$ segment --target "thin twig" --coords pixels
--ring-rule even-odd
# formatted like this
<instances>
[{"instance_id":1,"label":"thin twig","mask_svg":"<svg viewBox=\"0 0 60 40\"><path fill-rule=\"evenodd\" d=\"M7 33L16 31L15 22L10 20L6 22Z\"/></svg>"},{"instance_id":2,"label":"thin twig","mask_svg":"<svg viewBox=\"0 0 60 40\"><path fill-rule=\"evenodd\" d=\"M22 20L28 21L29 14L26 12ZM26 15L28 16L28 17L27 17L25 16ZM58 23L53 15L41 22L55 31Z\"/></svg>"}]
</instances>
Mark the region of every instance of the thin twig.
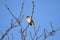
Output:
<instances>
[{"instance_id":1,"label":"thin twig","mask_svg":"<svg viewBox=\"0 0 60 40\"><path fill-rule=\"evenodd\" d=\"M32 14L31 19L33 17L34 11L34 0L32 0Z\"/></svg>"},{"instance_id":2,"label":"thin twig","mask_svg":"<svg viewBox=\"0 0 60 40\"><path fill-rule=\"evenodd\" d=\"M14 37L12 32L11 37L12 35L12 40L14 40Z\"/></svg>"},{"instance_id":3,"label":"thin twig","mask_svg":"<svg viewBox=\"0 0 60 40\"><path fill-rule=\"evenodd\" d=\"M3 36L3 32L0 31L0 32Z\"/></svg>"},{"instance_id":4,"label":"thin twig","mask_svg":"<svg viewBox=\"0 0 60 40\"><path fill-rule=\"evenodd\" d=\"M8 38L7 40L11 40L9 38L9 34L8 36L7 34Z\"/></svg>"},{"instance_id":5,"label":"thin twig","mask_svg":"<svg viewBox=\"0 0 60 40\"><path fill-rule=\"evenodd\" d=\"M16 25L14 24L10 24L13 26L9 26L11 27L7 29L5 33L5 35L4 33L0 39L1 40L6 36L11 29L17 27L13 25Z\"/></svg>"},{"instance_id":6,"label":"thin twig","mask_svg":"<svg viewBox=\"0 0 60 40\"><path fill-rule=\"evenodd\" d=\"M22 8L22 10L18 18L16 18L8 7L7 4L5 5L8 10L15 19L19 25L20 26L21 36L22 36L22 27L20 23L19 18L21 15L23 10L23 6ZM23 3L21 4L23 5ZM21 18L21 20L22 20L22 19ZM23 39L24 38L22 38L22 39Z\"/></svg>"},{"instance_id":7,"label":"thin twig","mask_svg":"<svg viewBox=\"0 0 60 40\"><path fill-rule=\"evenodd\" d=\"M25 32L24 35L24 40L26 40L27 32Z\"/></svg>"},{"instance_id":8,"label":"thin twig","mask_svg":"<svg viewBox=\"0 0 60 40\"><path fill-rule=\"evenodd\" d=\"M20 21L16 18L7 5L6 3L5 6L8 10L10 13L15 19L18 23L20 26Z\"/></svg>"},{"instance_id":9,"label":"thin twig","mask_svg":"<svg viewBox=\"0 0 60 40\"><path fill-rule=\"evenodd\" d=\"M23 30L23 33L28 29L29 25L28 23L27 27Z\"/></svg>"},{"instance_id":10,"label":"thin twig","mask_svg":"<svg viewBox=\"0 0 60 40\"><path fill-rule=\"evenodd\" d=\"M53 26L51 20L50 22L50 26L53 31Z\"/></svg>"},{"instance_id":11,"label":"thin twig","mask_svg":"<svg viewBox=\"0 0 60 40\"><path fill-rule=\"evenodd\" d=\"M40 28L40 24L38 28L36 31L37 34Z\"/></svg>"},{"instance_id":12,"label":"thin twig","mask_svg":"<svg viewBox=\"0 0 60 40\"><path fill-rule=\"evenodd\" d=\"M33 40L32 33L29 31L31 39L32 40Z\"/></svg>"},{"instance_id":13,"label":"thin twig","mask_svg":"<svg viewBox=\"0 0 60 40\"><path fill-rule=\"evenodd\" d=\"M34 30L35 36L33 36L37 38L37 35L35 27ZM36 40L37 40L37 39L36 38Z\"/></svg>"},{"instance_id":14,"label":"thin twig","mask_svg":"<svg viewBox=\"0 0 60 40\"><path fill-rule=\"evenodd\" d=\"M5 34L3 34L0 40L2 40L8 33L13 27L10 27L10 28L6 30Z\"/></svg>"},{"instance_id":15,"label":"thin twig","mask_svg":"<svg viewBox=\"0 0 60 40\"><path fill-rule=\"evenodd\" d=\"M44 39L42 40L45 40L47 38L45 28L44 30Z\"/></svg>"},{"instance_id":16,"label":"thin twig","mask_svg":"<svg viewBox=\"0 0 60 40\"><path fill-rule=\"evenodd\" d=\"M19 17L18 18L19 20L20 18L22 15L22 14L24 7L24 2L22 2L22 5Z\"/></svg>"},{"instance_id":17,"label":"thin twig","mask_svg":"<svg viewBox=\"0 0 60 40\"><path fill-rule=\"evenodd\" d=\"M43 34L43 32L37 39L36 37L37 40L41 38Z\"/></svg>"}]
</instances>

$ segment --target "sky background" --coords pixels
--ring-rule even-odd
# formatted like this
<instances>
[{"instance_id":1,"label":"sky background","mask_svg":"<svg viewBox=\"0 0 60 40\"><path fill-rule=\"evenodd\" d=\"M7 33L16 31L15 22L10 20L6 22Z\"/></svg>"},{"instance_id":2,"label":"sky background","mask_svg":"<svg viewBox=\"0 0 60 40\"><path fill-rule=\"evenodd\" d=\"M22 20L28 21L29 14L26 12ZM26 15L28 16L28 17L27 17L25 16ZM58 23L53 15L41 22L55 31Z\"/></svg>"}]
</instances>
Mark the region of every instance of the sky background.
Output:
<instances>
[{"instance_id":1,"label":"sky background","mask_svg":"<svg viewBox=\"0 0 60 40\"><path fill-rule=\"evenodd\" d=\"M34 0L35 2L35 6L33 18L34 22L37 28L40 24L41 27L38 33L39 36L43 31L44 27L45 28L50 31L51 30L50 27L50 22L51 20L54 28L54 29L59 28L60 28L60 0ZM27 26L28 23L26 21L26 16L29 16L27 15L31 16L32 12L32 0L4 0L0 0L0 31L3 32L3 35L7 29L8 29L11 23L11 19L13 19L15 22L15 20L11 15L7 9L6 10L5 4L7 4L10 9L16 17L18 17L20 12L21 8L22 5L21 5L23 1L24 1L24 10L23 11L24 17L22 21L22 25L23 29ZM11 35L13 32L14 40L21 40L20 35L19 37L19 33L20 27L19 27L12 29L8 34L9 39L11 40ZM57 31L55 35L53 36L48 37L47 40L60 40L60 31ZM28 30L31 31L34 29L31 27L29 27ZM30 39L30 36L28 36L27 39L28 40ZM5 40L7 39L7 35L4 39ZM0 32L0 39L2 35ZM30 32L26 33L29 34L29 33ZM41 39L42 39L42 38L41 37Z\"/></svg>"}]
</instances>

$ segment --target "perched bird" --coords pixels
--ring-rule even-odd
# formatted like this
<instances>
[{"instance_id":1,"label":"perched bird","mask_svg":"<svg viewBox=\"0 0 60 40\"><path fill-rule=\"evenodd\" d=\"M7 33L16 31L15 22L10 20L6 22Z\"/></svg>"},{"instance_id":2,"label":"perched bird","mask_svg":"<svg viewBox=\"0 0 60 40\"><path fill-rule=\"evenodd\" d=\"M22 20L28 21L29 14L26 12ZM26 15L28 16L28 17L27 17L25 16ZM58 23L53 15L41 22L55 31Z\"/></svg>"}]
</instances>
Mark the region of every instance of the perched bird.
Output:
<instances>
[{"instance_id":1,"label":"perched bird","mask_svg":"<svg viewBox=\"0 0 60 40\"><path fill-rule=\"evenodd\" d=\"M26 20L29 24L29 25L34 26L34 22L30 16L28 16L27 15Z\"/></svg>"}]
</instances>

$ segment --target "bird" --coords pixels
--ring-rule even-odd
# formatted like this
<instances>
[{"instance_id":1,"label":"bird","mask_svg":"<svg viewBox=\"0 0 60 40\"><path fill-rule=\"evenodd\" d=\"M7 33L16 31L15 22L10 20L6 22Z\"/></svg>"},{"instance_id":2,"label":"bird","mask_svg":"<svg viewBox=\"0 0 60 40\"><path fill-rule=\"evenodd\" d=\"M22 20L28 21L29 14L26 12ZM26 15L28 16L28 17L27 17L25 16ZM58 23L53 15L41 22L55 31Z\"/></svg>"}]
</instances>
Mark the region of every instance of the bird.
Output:
<instances>
[{"instance_id":1,"label":"bird","mask_svg":"<svg viewBox=\"0 0 60 40\"><path fill-rule=\"evenodd\" d=\"M29 16L26 17L26 21L27 21L29 25L34 26L34 22L32 18Z\"/></svg>"}]
</instances>

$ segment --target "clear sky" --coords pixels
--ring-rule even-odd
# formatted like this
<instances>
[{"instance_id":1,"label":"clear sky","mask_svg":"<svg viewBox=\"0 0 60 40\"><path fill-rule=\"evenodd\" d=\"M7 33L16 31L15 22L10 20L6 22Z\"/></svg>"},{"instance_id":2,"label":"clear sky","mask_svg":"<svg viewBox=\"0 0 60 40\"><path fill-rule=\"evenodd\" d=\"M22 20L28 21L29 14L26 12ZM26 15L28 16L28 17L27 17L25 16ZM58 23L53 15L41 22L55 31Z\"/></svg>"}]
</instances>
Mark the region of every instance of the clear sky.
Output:
<instances>
[{"instance_id":1,"label":"clear sky","mask_svg":"<svg viewBox=\"0 0 60 40\"><path fill-rule=\"evenodd\" d=\"M33 19L35 23L36 27L38 27L40 23L41 28L39 32L37 33L40 34L42 33L44 28L45 28L50 31L51 30L49 26L51 25L49 24L51 20L53 25L53 26L56 30L56 28L60 28L60 0L34 0L35 2L35 7L34 12ZM21 5L23 1L24 1L24 12L23 10L24 17L22 21L22 25L24 29L25 28L27 24L26 19L27 14L28 15L31 16L32 10L32 0L4 0L0 0L0 31L3 32L3 35L8 28L9 28L11 22L11 18L12 20L13 18L7 9L6 10L5 4L7 4L10 9L16 17L18 17L20 12L21 6L23 5ZM21 39L19 35L19 29L21 28L18 27L16 28L11 30L8 35L10 40L11 40L11 35L13 32L14 40L21 40ZM60 40L60 31L57 31L55 35L53 36L48 37L47 40ZM32 31L33 28L31 27L29 27L28 30ZM30 37L28 35L27 40L29 40ZM4 39L5 40L7 39L7 35ZM0 39L2 35L0 32ZM29 34L28 32L27 34ZM15 19L14 20L15 22Z\"/></svg>"}]
</instances>

